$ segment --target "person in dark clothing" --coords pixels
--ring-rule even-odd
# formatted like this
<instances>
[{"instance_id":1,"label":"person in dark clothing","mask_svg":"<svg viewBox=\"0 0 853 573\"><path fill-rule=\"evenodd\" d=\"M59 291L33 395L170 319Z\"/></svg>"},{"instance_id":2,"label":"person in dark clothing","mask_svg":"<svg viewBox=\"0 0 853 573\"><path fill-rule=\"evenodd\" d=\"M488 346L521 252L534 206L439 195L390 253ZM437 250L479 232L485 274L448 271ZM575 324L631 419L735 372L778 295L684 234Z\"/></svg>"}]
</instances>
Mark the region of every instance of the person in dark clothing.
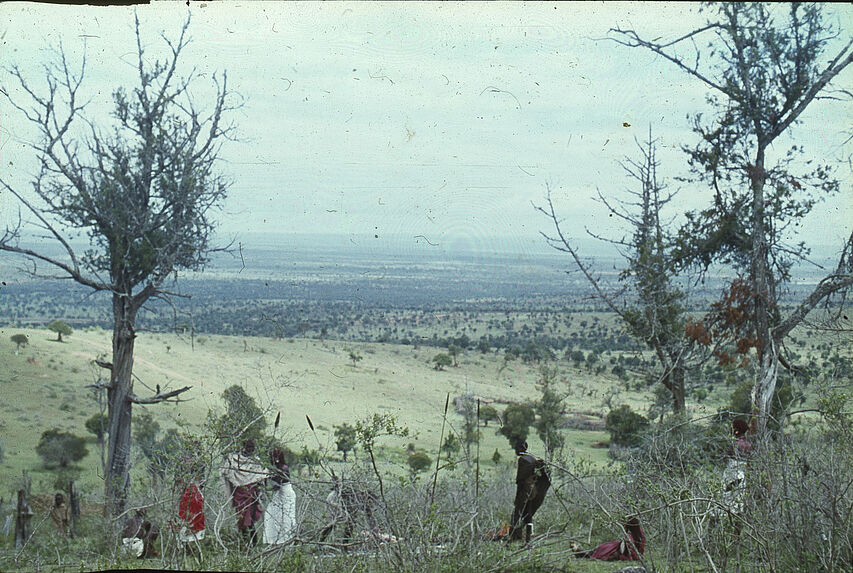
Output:
<instances>
[{"instance_id":1,"label":"person in dark clothing","mask_svg":"<svg viewBox=\"0 0 853 573\"><path fill-rule=\"evenodd\" d=\"M585 558L606 561L626 561L639 560L645 549L645 537L637 517L632 517L624 524L624 528L628 535L630 540L617 540L603 543L591 550L579 550L573 551L573 555L578 558Z\"/></svg>"},{"instance_id":2,"label":"person in dark clothing","mask_svg":"<svg viewBox=\"0 0 853 573\"><path fill-rule=\"evenodd\" d=\"M544 461L527 452L528 444L522 440L516 444L515 449L518 460L518 465L516 481L517 488L510 528L509 540L519 540L523 538L529 543L532 532L532 518L542 503L550 485L550 476Z\"/></svg>"},{"instance_id":3,"label":"person in dark clothing","mask_svg":"<svg viewBox=\"0 0 853 573\"><path fill-rule=\"evenodd\" d=\"M157 557L159 555L155 550L154 543L159 536L159 527L151 522L147 519L145 509L138 509L132 517L127 520L121 536L123 545L133 551L137 558Z\"/></svg>"}]
</instances>

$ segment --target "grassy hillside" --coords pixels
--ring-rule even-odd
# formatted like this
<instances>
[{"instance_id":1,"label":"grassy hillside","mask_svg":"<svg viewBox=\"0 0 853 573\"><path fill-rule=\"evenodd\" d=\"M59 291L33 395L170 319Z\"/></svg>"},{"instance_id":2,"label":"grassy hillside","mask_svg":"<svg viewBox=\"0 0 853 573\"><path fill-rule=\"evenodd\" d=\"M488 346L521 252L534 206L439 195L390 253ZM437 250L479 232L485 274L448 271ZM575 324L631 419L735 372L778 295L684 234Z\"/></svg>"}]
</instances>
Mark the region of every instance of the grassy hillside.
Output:
<instances>
[{"instance_id":1,"label":"grassy hillside","mask_svg":"<svg viewBox=\"0 0 853 573\"><path fill-rule=\"evenodd\" d=\"M311 416L323 446L334 451L333 425L364 418L375 412L392 414L413 431L415 447L434 454L437 447L446 392L453 397L468 391L481 398L496 401L499 411L509 402L536 399L537 367L514 361L504 365L503 356L467 351L459 357L459 366L436 372L431 361L438 348L365 343L346 343L308 339L275 339L214 336L195 337L194 343L177 335L141 333L137 339L134 372L137 377L134 390L139 396L152 395L157 384L164 390L190 385L186 403L135 407L149 411L166 428L180 421L194 425L202 423L209 409L222 410L220 395L227 386L240 383L268 412L269 424L280 410L282 417L279 433L293 450L318 447L314 436L309 434L304 415ZM42 431L55 427L91 437L90 454L82 462L84 486L97 486L100 460L93 436L84 429L85 420L99 410L95 395L87 386L105 373L91 362L97 357L110 355L110 333L99 329L77 330L60 344L53 333L43 329L1 328L0 333L0 362L6 366L0 372L0 426L6 456L0 467L0 475L6 484L27 469L36 480L49 477L34 450ZM613 383L567 367L560 375L571 381L563 385L569 410L602 410L601 395ZM580 454L599 464L606 460L606 450L590 447L608 437L604 432L568 431L569 442ZM485 460L498 448L505 457L512 455L505 438L493 432L494 423L484 430L480 449ZM649 398L639 393L622 395L619 400L639 406ZM25 333L30 342L17 353L10 336ZM462 419L450 409L448 425L459 428ZM349 358L349 348L364 357L354 367ZM531 446L541 451L535 436Z\"/></svg>"}]
</instances>

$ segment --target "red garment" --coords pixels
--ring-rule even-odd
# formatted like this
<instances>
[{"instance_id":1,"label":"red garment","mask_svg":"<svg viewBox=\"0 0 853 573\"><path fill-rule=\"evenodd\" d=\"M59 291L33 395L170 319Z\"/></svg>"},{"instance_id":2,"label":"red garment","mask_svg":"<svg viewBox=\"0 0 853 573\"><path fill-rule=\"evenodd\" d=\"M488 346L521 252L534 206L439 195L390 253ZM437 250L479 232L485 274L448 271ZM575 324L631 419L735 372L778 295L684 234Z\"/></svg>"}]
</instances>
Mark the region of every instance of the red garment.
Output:
<instances>
[{"instance_id":1,"label":"red garment","mask_svg":"<svg viewBox=\"0 0 853 573\"><path fill-rule=\"evenodd\" d=\"M260 502L260 491L256 483L251 485L236 487L233 491L233 503L235 508L238 513L238 530L244 530L253 527L255 522L261 519L263 514Z\"/></svg>"},{"instance_id":2,"label":"red garment","mask_svg":"<svg viewBox=\"0 0 853 573\"><path fill-rule=\"evenodd\" d=\"M604 543L598 546L594 549L589 557L593 559L607 561L614 561L623 560L628 561L639 560L638 550L640 554L644 554L645 538L641 530L638 535L629 531L633 540L633 545L625 541L613 541Z\"/></svg>"},{"instance_id":3,"label":"red garment","mask_svg":"<svg viewBox=\"0 0 853 573\"><path fill-rule=\"evenodd\" d=\"M196 483L192 483L185 490L179 504L179 517L186 521L191 528L196 533L205 529L204 499L202 494Z\"/></svg>"}]
</instances>

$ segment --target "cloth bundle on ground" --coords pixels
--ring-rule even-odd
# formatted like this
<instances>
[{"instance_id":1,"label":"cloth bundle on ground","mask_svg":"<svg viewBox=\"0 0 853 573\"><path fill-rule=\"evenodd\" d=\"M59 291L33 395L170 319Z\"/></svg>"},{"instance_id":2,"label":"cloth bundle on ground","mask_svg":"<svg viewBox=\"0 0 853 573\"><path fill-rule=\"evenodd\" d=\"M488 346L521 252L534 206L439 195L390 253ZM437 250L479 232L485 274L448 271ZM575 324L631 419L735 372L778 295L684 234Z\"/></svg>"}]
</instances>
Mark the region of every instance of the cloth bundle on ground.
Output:
<instances>
[{"instance_id":1,"label":"cloth bundle on ground","mask_svg":"<svg viewBox=\"0 0 853 573\"><path fill-rule=\"evenodd\" d=\"M624 540L617 540L603 543L591 550L579 550L573 551L574 557L606 561L610 561L629 560L627 561L639 560L639 556L644 554L645 544L646 540L638 519L636 518L631 518L624 524L624 528L628 534L630 541Z\"/></svg>"}]
</instances>

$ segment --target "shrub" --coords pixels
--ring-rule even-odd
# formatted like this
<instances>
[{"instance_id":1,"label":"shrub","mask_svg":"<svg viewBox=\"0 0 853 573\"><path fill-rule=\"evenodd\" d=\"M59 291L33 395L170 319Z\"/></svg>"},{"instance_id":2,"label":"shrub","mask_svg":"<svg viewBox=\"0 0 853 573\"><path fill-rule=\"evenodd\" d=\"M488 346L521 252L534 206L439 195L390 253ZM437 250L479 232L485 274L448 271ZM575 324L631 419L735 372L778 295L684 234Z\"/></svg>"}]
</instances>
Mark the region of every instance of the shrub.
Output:
<instances>
[{"instance_id":1,"label":"shrub","mask_svg":"<svg viewBox=\"0 0 853 573\"><path fill-rule=\"evenodd\" d=\"M485 426L488 426L488 422L494 420L498 420L498 414L497 409L490 405L485 405L480 408L480 418L484 423Z\"/></svg>"},{"instance_id":2,"label":"shrub","mask_svg":"<svg viewBox=\"0 0 853 573\"><path fill-rule=\"evenodd\" d=\"M20 334L15 334L11 336L11 340L16 346L16 355L22 347L28 345L28 339L27 335L18 333Z\"/></svg>"},{"instance_id":3,"label":"shrub","mask_svg":"<svg viewBox=\"0 0 853 573\"><path fill-rule=\"evenodd\" d=\"M95 435L99 443L103 442L104 435L108 425L108 417L106 414L96 413L86 420L85 427L89 432Z\"/></svg>"},{"instance_id":4,"label":"shrub","mask_svg":"<svg viewBox=\"0 0 853 573\"><path fill-rule=\"evenodd\" d=\"M529 433L529 428L535 420L535 412L530 406L522 404L511 404L504 410L503 423L498 432L506 437L513 447L519 440L526 440Z\"/></svg>"},{"instance_id":5,"label":"shrub","mask_svg":"<svg viewBox=\"0 0 853 573\"><path fill-rule=\"evenodd\" d=\"M453 361L450 355L446 353L438 353L432 360L435 364L434 368L437 370L442 370L446 367L453 365Z\"/></svg>"},{"instance_id":6,"label":"shrub","mask_svg":"<svg viewBox=\"0 0 853 573\"><path fill-rule=\"evenodd\" d=\"M641 441L641 433L649 426L649 421L643 416L635 412L627 405L623 405L618 408L612 410L607 414L605 429L611 433L611 443L626 446L637 446Z\"/></svg>"},{"instance_id":7,"label":"shrub","mask_svg":"<svg viewBox=\"0 0 853 573\"><path fill-rule=\"evenodd\" d=\"M343 460L347 462L347 453L353 450L357 443L356 428L346 423L341 423L343 424L333 426L336 446L337 450L343 452Z\"/></svg>"},{"instance_id":8,"label":"shrub","mask_svg":"<svg viewBox=\"0 0 853 573\"><path fill-rule=\"evenodd\" d=\"M431 458L424 452L416 452L409 455L408 460L407 460L413 474L416 474L426 470L431 466L432 462Z\"/></svg>"},{"instance_id":9,"label":"shrub","mask_svg":"<svg viewBox=\"0 0 853 573\"><path fill-rule=\"evenodd\" d=\"M88 454L84 438L55 428L55 429L45 431L36 447L36 451L43 460L46 467L57 465L63 468L67 467L69 463L78 461Z\"/></svg>"},{"instance_id":10,"label":"shrub","mask_svg":"<svg viewBox=\"0 0 853 573\"><path fill-rule=\"evenodd\" d=\"M73 330L69 325L62 321L58 320L55 320L49 324L47 328L51 331L57 333L57 341L62 342L62 336L69 336L72 334Z\"/></svg>"}]
</instances>

